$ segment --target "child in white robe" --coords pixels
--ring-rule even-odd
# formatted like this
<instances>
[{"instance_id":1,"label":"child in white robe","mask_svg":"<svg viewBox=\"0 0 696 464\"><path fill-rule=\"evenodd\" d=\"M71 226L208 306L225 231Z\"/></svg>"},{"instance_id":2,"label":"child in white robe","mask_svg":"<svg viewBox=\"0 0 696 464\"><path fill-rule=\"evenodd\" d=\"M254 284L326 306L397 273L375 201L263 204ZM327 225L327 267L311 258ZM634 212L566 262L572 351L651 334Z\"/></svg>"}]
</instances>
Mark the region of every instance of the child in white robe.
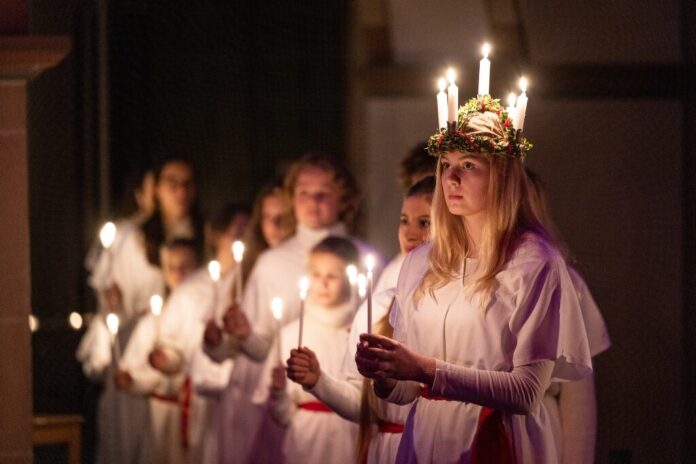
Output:
<instances>
[{"instance_id":1,"label":"child in white robe","mask_svg":"<svg viewBox=\"0 0 696 464\"><path fill-rule=\"evenodd\" d=\"M304 317L287 324L280 332L280 339L276 338L269 356L273 358L266 363L263 376L254 396L254 401L260 403L270 402L273 418L287 430L283 444L283 458L285 463L297 463L354 462L357 427L336 414L306 391L299 384L286 382L281 359L288 358L292 349L298 347L300 329L302 325L302 351L316 356L325 372L339 379L343 379L342 364L347 345L349 324L353 317L355 307L352 301L350 287L345 272L346 266L357 259L357 250L349 240L337 237L328 237L313 248L308 259L307 269L310 285L304 308Z\"/></svg>"},{"instance_id":2,"label":"child in white robe","mask_svg":"<svg viewBox=\"0 0 696 464\"><path fill-rule=\"evenodd\" d=\"M364 333L367 322L367 303L363 302L353 321L342 370L347 379L342 381L323 371L320 364L311 355L294 350L287 364L297 368L290 371L290 379L297 382L343 417L360 424L358 449L360 453L360 462L375 463L394 462L409 407L392 404L376 398L355 365L355 355L360 333ZM431 175L415 183L408 191L403 201L398 231L398 238L401 252L398 258L402 261L408 253L428 239L430 230L430 209L435 182ZM373 332L387 336L393 335L388 317L394 298L395 277L391 287L374 295L372 305ZM387 270L394 262L394 259L382 274L381 281L388 277ZM398 277L398 268L395 273Z\"/></svg>"},{"instance_id":3,"label":"child in white robe","mask_svg":"<svg viewBox=\"0 0 696 464\"><path fill-rule=\"evenodd\" d=\"M150 416L150 431L148 439L148 462L161 463L184 464L186 455L182 440L182 406L188 392L184 391L184 377L180 375L164 375L150 364L149 355L159 342L162 317L169 312L168 297L162 308L152 308L164 313L150 313L140 319L125 349L115 380L117 388L133 395L144 396L148 398ZM197 267L195 244L189 240L179 239L166 244L162 247L161 256L162 269L168 292L174 292Z\"/></svg>"}]
</instances>

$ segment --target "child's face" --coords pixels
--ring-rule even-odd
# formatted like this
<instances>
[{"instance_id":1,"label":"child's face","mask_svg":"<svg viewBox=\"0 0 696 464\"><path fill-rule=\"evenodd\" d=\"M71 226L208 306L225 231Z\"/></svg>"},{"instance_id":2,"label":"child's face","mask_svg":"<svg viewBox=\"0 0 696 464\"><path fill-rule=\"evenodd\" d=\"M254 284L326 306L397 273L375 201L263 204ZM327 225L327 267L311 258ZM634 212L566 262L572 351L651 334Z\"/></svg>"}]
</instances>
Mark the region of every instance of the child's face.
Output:
<instances>
[{"instance_id":1,"label":"child's face","mask_svg":"<svg viewBox=\"0 0 696 464\"><path fill-rule=\"evenodd\" d=\"M333 254L321 252L310 254L308 267L309 271L310 283L309 295L318 304L325 307L334 307L347 301L350 296L350 289L345 272L346 263L340 258Z\"/></svg>"},{"instance_id":2,"label":"child's face","mask_svg":"<svg viewBox=\"0 0 696 464\"><path fill-rule=\"evenodd\" d=\"M428 239L430 231L430 206L429 198L424 195L417 195L403 199L398 235L400 247L402 253L407 253L414 249Z\"/></svg>"},{"instance_id":3,"label":"child's face","mask_svg":"<svg viewBox=\"0 0 696 464\"><path fill-rule=\"evenodd\" d=\"M166 287L171 291L178 287L197 267L197 263L195 254L193 250L187 247L177 247L173 248L164 248L161 255L162 270Z\"/></svg>"},{"instance_id":4,"label":"child's face","mask_svg":"<svg viewBox=\"0 0 696 464\"><path fill-rule=\"evenodd\" d=\"M329 227L338 222L340 196L339 187L334 179L333 173L318 167L306 166L300 170L294 189L293 206L296 218L298 223L314 230Z\"/></svg>"}]
</instances>

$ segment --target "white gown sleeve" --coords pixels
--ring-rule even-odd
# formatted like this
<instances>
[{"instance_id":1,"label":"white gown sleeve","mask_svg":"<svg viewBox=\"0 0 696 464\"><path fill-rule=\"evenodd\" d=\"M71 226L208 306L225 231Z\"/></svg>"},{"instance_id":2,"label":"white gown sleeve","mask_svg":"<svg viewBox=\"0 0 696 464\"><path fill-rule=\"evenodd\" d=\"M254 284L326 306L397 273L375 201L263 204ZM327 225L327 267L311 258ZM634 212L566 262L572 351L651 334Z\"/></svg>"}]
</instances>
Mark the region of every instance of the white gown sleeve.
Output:
<instances>
[{"instance_id":1,"label":"white gown sleeve","mask_svg":"<svg viewBox=\"0 0 696 464\"><path fill-rule=\"evenodd\" d=\"M362 385L360 381L339 380L322 371L315 386L306 390L323 402L344 419L358 423L360 416L362 389Z\"/></svg>"}]
</instances>

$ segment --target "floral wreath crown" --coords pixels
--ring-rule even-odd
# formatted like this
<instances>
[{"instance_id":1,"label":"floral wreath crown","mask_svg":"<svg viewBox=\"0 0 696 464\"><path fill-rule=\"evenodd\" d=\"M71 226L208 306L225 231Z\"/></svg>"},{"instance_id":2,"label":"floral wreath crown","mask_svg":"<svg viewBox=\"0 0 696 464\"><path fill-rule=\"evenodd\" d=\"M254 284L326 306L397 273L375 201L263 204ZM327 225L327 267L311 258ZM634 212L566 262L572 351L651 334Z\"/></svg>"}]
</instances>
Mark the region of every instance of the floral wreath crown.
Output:
<instances>
[{"instance_id":1,"label":"floral wreath crown","mask_svg":"<svg viewBox=\"0 0 696 464\"><path fill-rule=\"evenodd\" d=\"M504 108L498 99L494 99L489 95L490 63L488 56L491 47L487 44L483 46L483 58L480 62L478 96L468 100L466 104L458 108L458 89L454 82L456 77L452 69L447 70L447 78L450 83L445 94L445 80L440 78L439 85L440 91L437 95L439 128L437 132L428 139L427 150L430 155L437 156L450 151L458 151L464 153L487 153L493 155L523 159L533 146L522 134L528 99L526 95L527 80L523 77L519 83L522 93L518 96L512 93L508 96L508 106Z\"/></svg>"}]
</instances>

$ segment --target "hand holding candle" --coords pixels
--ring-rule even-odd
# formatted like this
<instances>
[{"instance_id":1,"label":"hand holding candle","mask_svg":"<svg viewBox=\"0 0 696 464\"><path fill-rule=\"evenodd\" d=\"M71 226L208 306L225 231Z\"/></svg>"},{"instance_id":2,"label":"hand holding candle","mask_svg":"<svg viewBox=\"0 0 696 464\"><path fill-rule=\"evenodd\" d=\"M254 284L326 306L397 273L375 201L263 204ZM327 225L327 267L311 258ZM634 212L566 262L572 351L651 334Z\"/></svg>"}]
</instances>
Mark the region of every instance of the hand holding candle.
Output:
<instances>
[{"instance_id":1,"label":"hand holding candle","mask_svg":"<svg viewBox=\"0 0 696 464\"><path fill-rule=\"evenodd\" d=\"M490 68L491 64L488 58L491 49L490 45L486 43L482 47L482 51L483 57L480 62L479 71L478 96L489 95L490 72Z\"/></svg>"},{"instance_id":2,"label":"hand holding candle","mask_svg":"<svg viewBox=\"0 0 696 464\"><path fill-rule=\"evenodd\" d=\"M304 312L305 302L307 297L309 286L309 280L306 276L301 278L300 283L300 303L299 326L299 333L298 348L302 348L303 332Z\"/></svg>"},{"instance_id":3,"label":"hand holding candle","mask_svg":"<svg viewBox=\"0 0 696 464\"><path fill-rule=\"evenodd\" d=\"M368 254L365 259L365 263L367 271L367 276L366 274L367 282L367 320L368 328L367 333L371 333L372 329L372 299L373 277L373 271L375 264L375 260L374 255Z\"/></svg>"},{"instance_id":4,"label":"hand holding candle","mask_svg":"<svg viewBox=\"0 0 696 464\"><path fill-rule=\"evenodd\" d=\"M282 352L281 327L281 323L283 312L283 302L281 298L275 296L271 303L272 314L276 321L276 332L277 352L278 360L279 364L282 364Z\"/></svg>"},{"instance_id":5,"label":"hand holding candle","mask_svg":"<svg viewBox=\"0 0 696 464\"><path fill-rule=\"evenodd\" d=\"M106 317L106 324L109 331L111 335L114 358L114 363L117 364L121 356L120 350L120 346L119 341L117 336L119 328L119 319L117 315L113 313L109 313Z\"/></svg>"},{"instance_id":6,"label":"hand holding candle","mask_svg":"<svg viewBox=\"0 0 696 464\"><path fill-rule=\"evenodd\" d=\"M241 241L237 240L232 245L232 251L234 260L236 265L235 268L235 303L241 306L242 302L243 287L242 264L245 247Z\"/></svg>"}]
</instances>

